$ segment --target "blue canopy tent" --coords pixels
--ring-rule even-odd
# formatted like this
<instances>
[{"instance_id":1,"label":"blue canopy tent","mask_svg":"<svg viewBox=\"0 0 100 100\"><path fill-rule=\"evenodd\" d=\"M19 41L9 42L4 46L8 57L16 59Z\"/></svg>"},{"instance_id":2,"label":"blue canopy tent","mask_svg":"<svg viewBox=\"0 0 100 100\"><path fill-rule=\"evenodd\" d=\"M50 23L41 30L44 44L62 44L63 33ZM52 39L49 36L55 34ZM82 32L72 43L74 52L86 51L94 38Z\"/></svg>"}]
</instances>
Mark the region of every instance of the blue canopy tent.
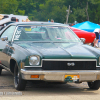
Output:
<instances>
[{"instance_id":1,"label":"blue canopy tent","mask_svg":"<svg viewBox=\"0 0 100 100\"><path fill-rule=\"evenodd\" d=\"M100 28L100 25L93 23L89 21L84 21L86 22L79 23L73 26L71 26L82 30L84 30L89 32L93 32L96 28Z\"/></svg>"}]
</instances>

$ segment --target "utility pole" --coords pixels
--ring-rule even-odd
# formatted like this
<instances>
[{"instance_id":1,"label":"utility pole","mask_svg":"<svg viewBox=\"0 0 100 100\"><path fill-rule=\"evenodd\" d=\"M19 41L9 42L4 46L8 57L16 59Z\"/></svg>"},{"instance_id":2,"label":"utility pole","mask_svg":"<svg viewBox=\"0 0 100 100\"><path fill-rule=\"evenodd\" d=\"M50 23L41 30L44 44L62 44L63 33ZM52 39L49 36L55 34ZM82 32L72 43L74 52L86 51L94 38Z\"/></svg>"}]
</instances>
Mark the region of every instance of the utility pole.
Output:
<instances>
[{"instance_id":1,"label":"utility pole","mask_svg":"<svg viewBox=\"0 0 100 100\"><path fill-rule=\"evenodd\" d=\"M66 25L68 23L68 19L70 11L70 6L69 4L69 9L65 11L67 12L66 19Z\"/></svg>"}]
</instances>

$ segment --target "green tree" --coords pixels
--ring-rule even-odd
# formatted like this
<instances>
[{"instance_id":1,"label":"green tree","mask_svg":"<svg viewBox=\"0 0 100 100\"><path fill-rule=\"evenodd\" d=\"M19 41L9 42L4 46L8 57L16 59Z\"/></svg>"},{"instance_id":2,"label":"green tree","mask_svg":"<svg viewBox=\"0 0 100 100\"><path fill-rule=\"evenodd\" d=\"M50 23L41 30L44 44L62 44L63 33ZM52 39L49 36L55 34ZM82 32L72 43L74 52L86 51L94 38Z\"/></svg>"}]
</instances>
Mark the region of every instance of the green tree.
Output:
<instances>
[{"instance_id":1,"label":"green tree","mask_svg":"<svg viewBox=\"0 0 100 100\"><path fill-rule=\"evenodd\" d=\"M0 13L3 14L15 14L18 6L18 4L17 0L0 0Z\"/></svg>"},{"instance_id":2,"label":"green tree","mask_svg":"<svg viewBox=\"0 0 100 100\"><path fill-rule=\"evenodd\" d=\"M64 23L66 19L66 13L67 7L63 5L65 4L62 4L65 2L61 0L47 0L44 4L40 4L39 6L40 10L37 14L36 16L39 20L43 21L47 21L48 19L52 20L50 19L54 19L55 23L56 22Z\"/></svg>"},{"instance_id":3,"label":"green tree","mask_svg":"<svg viewBox=\"0 0 100 100\"><path fill-rule=\"evenodd\" d=\"M94 22L95 23L99 23L100 25L100 0L91 0L92 4L89 5L89 11L90 21Z\"/></svg>"},{"instance_id":4,"label":"green tree","mask_svg":"<svg viewBox=\"0 0 100 100\"><path fill-rule=\"evenodd\" d=\"M68 6L68 4L70 4L72 8L71 8L73 12L69 17L69 20L71 23L73 18L75 22L76 19L78 22L87 21L87 20L91 21L95 23L99 23L98 22L100 23L100 16L99 18L100 10L100 0L77 0L71 1L73 0L67 0L65 4Z\"/></svg>"},{"instance_id":5,"label":"green tree","mask_svg":"<svg viewBox=\"0 0 100 100\"><path fill-rule=\"evenodd\" d=\"M59 22L62 23L66 22L66 17L67 13L66 11L70 4L71 7L70 10L73 12L69 14L69 17L68 22L71 23L75 21L76 21L80 22L89 20L90 21L96 23L100 23L100 0L0 0L0 13L3 14L12 14L25 15L29 16L29 19L32 20L47 21L49 19L54 19L55 22Z\"/></svg>"}]
</instances>

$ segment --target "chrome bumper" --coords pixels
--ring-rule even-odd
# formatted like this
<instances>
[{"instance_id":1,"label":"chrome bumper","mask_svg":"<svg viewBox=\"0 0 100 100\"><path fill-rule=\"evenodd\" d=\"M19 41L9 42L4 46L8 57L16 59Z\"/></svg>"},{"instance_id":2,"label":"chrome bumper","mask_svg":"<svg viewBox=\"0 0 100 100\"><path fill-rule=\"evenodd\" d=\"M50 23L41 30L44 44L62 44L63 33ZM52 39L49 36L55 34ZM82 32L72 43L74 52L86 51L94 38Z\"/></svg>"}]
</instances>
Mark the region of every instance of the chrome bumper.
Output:
<instances>
[{"instance_id":1,"label":"chrome bumper","mask_svg":"<svg viewBox=\"0 0 100 100\"><path fill-rule=\"evenodd\" d=\"M80 77L79 78L79 82L87 81L91 81L100 80L100 70L82 70L84 71L80 70L67 70L63 71L61 70L59 71L55 70L51 71L47 70L44 71L30 70L21 69L21 74L23 79L28 80L39 80L50 81L54 82L52 81L57 81L64 82L65 80L65 75L79 75ZM29 77L32 75L39 75L39 78L33 78Z\"/></svg>"}]
</instances>

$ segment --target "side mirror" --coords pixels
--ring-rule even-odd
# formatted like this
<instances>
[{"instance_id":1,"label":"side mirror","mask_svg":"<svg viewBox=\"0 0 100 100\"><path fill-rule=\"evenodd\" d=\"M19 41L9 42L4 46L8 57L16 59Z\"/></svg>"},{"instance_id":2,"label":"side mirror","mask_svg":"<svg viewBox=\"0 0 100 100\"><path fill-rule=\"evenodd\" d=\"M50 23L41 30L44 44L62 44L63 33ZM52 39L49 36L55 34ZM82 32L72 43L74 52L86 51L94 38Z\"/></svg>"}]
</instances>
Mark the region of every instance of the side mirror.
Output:
<instances>
[{"instance_id":1,"label":"side mirror","mask_svg":"<svg viewBox=\"0 0 100 100\"><path fill-rule=\"evenodd\" d=\"M8 40L8 36L5 36L0 39L3 41L7 41Z\"/></svg>"},{"instance_id":2,"label":"side mirror","mask_svg":"<svg viewBox=\"0 0 100 100\"><path fill-rule=\"evenodd\" d=\"M86 38L85 40L85 38L80 38L81 42L85 43Z\"/></svg>"}]
</instances>

